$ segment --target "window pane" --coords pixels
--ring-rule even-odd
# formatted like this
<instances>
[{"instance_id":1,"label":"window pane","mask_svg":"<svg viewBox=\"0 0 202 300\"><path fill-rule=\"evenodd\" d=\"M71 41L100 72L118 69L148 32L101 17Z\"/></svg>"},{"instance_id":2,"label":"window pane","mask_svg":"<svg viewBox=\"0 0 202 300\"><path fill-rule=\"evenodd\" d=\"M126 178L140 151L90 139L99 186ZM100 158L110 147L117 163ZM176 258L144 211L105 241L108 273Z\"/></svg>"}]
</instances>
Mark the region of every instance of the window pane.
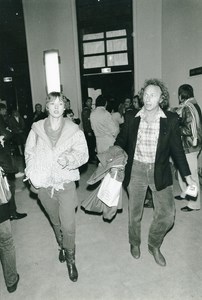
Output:
<instances>
[{"instance_id":1,"label":"window pane","mask_svg":"<svg viewBox=\"0 0 202 300\"><path fill-rule=\"evenodd\" d=\"M122 38L124 39L107 40L107 52L122 51L127 50L127 42L126 38Z\"/></svg>"},{"instance_id":2,"label":"window pane","mask_svg":"<svg viewBox=\"0 0 202 300\"><path fill-rule=\"evenodd\" d=\"M88 54L92 54L103 53L104 51L104 42L102 41L98 41L100 42L93 42L83 43L83 47L84 55Z\"/></svg>"},{"instance_id":3,"label":"window pane","mask_svg":"<svg viewBox=\"0 0 202 300\"><path fill-rule=\"evenodd\" d=\"M121 53L119 54L113 54L107 55L107 62L108 66L113 66L128 65L128 54L126 53Z\"/></svg>"},{"instance_id":4,"label":"window pane","mask_svg":"<svg viewBox=\"0 0 202 300\"><path fill-rule=\"evenodd\" d=\"M83 41L89 40L100 39L104 38L104 33L96 33L92 34L84 34L83 37Z\"/></svg>"},{"instance_id":5,"label":"window pane","mask_svg":"<svg viewBox=\"0 0 202 300\"><path fill-rule=\"evenodd\" d=\"M104 55L98 55L100 56L84 57L84 69L92 68L105 67L105 59Z\"/></svg>"},{"instance_id":6,"label":"window pane","mask_svg":"<svg viewBox=\"0 0 202 300\"><path fill-rule=\"evenodd\" d=\"M119 30L106 32L106 36L107 38L112 37L121 36L126 35L126 31L124 28L123 30Z\"/></svg>"}]
</instances>

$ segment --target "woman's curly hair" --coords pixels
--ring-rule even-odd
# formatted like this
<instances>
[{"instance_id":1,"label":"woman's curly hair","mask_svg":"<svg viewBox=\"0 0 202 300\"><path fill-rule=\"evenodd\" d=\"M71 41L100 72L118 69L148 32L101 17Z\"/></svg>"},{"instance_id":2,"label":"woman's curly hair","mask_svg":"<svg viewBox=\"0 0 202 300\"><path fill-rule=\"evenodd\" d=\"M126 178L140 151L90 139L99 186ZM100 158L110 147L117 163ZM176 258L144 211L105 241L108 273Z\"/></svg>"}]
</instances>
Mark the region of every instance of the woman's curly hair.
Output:
<instances>
[{"instance_id":1,"label":"woman's curly hair","mask_svg":"<svg viewBox=\"0 0 202 300\"><path fill-rule=\"evenodd\" d=\"M143 88L141 89L139 93L142 104L143 102L143 95L146 88L146 87L150 85L157 86L161 89L161 96L162 102L160 103L160 107L164 110L168 109L169 105L169 93L167 88L163 82L161 80L157 79L153 78L155 79L150 79L145 81Z\"/></svg>"}]
</instances>

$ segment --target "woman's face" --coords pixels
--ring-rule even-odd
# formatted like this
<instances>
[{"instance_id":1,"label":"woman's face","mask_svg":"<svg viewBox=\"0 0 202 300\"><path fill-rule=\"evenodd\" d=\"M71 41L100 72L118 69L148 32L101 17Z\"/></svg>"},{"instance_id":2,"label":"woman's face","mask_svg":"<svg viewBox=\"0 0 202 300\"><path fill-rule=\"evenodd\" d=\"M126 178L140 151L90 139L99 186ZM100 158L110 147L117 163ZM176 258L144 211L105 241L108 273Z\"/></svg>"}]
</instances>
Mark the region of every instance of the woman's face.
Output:
<instances>
[{"instance_id":1,"label":"woman's face","mask_svg":"<svg viewBox=\"0 0 202 300\"><path fill-rule=\"evenodd\" d=\"M59 118L59 117L63 116L63 113L65 109L64 104L64 103L58 96L57 98L52 100L47 104L47 108L49 112L50 115L55 118Z\"/></svg>"}]
</instances>

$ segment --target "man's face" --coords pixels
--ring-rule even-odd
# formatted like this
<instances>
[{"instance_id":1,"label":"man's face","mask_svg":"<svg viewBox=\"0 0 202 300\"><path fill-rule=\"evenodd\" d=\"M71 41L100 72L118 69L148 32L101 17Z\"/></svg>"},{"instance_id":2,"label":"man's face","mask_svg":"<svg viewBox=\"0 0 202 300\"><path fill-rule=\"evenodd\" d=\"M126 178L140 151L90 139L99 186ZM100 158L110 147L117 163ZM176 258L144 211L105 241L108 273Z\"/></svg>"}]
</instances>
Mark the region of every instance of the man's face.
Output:
<instances>
[{"instance_id":1,"label":"man's face","mask_svg":"<svg viewBox=\"0 0 202 300\"><path fill-rule=\"evenodd\" d=\"M131 104L131 101L128 97L127 100L126 98L124 102L125 108L129 108Z\"/></svg>"},{"instance_id":2,"label":"man's face","mask_svg":"<svg viewBox=\"0 0 202 300\"><path fill-rule=\"evenodd\" d=\"M87 107L90 108L92 107L92 100L90 99L89 98L86 102Z\"/></svg>"},{"instance_id":3,"label":"man's face","mask_svg":"<svg viewBox=\"0 0 202 300\"><path fill-rule=\"evenodd\" d=\"M143 96L144 108L148 111L152 111L156 110L159 106L159 103L162 102L161 95L161 90L159 86L150 85L146 87Z\"/></svg>"},{"instance_id":4,"label":"man's face","mask_svg":"<svg viewBox=\"0 0 202 300\"><path fill-rule=\"evenodd\" d=\"M42 110L42 109L41 105L36 105L36 110L37 112L41 112Z\"/></svg>"},{"instance_id":5,"label":"man's face","mask_svg":"<svg viewBox=\"0 0 202 300\"><path fill-rule=\"evenodd\" d=\"M133 106L136 108L134 109L139 109L139 102L137 97L133 98Z\"/></svg>"},{"instance_id":6,"label":"man's face","mask_svg":"<svg viewBox=\"0 0 202 300\"><path fill-rule=\"evenodd\" d=\"M6 108L2 108L1 110L0 108L0 115L5 116L7 113L7 109Z\"/></svg>"},{"instance_id":7,"label":"man's face","mask_svg":"<svg viewBox=\"0 0 202 300\"><path fill-rule=\"evenodd\" d=\"M180 104L184 102L184 99L181 98L181 95L178 96L179 104Z\"/></svg>"}]
</instances>

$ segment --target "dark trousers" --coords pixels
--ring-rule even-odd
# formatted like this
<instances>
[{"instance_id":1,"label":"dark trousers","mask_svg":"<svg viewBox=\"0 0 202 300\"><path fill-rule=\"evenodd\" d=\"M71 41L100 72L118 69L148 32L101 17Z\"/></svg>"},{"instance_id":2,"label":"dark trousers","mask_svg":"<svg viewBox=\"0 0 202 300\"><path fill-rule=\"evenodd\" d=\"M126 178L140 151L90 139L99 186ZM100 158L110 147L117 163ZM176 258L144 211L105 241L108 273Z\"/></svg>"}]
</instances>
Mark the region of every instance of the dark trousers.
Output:
<instances>
[{"instance_id":1,"label":"dark trousers","mask_svg":"<svg viewBox=\"0 0 202 300\"><path fill-rule=\"evenodd\" d=\"M89 159L90 161L95 160L96 156L95 150L96 146L96 140L94 134L90 135L89 136L86 132L85 135L85 136L88 148L89 154Z\"/></svg>"},{"instance_id":2,"label":"dark trousers","mask_svg":"<svg viewBox=\"0 0 202 300\"><path fill-rule=\"evenodd\" d=\"M10 215L14 214L15 213L17 209L15 201L15 174L7 174L7 177L11 193L11 199L9 201L9 205Z\"/></svg>"},{"instance_id":3,"label":"dark trousers","mask_svg":"<svg viewBox=\"0 0 202 300\"><path fill-rule=\"evenodd\" d=\"M148 239L148 244L154 247L160 247L163 241L164 237L168 231L174 223L175 211L175 207L173 195L173 190L171 185L161 191L157 191L155 187L154 180L154 164L142 163L138 161L134 161L132 169L131 177L130 182L128 189L129 195L129 240L130 244L139 246L141 242L141 222L143 213L145 197L148 186L149 186L152 192L154 209L153 219L150 227Z\"/></svg>"}]
</instances>

